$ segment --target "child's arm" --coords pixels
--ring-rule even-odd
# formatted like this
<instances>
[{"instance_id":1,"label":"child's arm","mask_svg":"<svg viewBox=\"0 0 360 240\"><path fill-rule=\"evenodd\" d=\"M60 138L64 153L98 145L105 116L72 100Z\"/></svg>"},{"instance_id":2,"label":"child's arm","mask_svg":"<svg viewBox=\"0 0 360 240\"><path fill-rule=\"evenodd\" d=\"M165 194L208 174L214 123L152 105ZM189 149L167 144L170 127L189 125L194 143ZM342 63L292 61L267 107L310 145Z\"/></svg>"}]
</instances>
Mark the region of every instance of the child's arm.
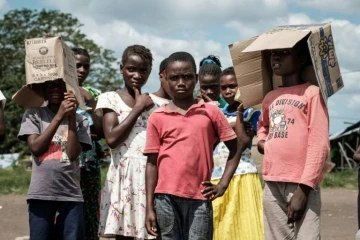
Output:
<instances>
[{"instance_id":1,"label":"child's arm","mask_svg":"<svg viewBox=\"0 0 360 240\"><path fill-rule=\"evenodd\" d=\"M4 111L2 107L3 106L0 106L0 138L0 142L5 140L6 134L6 128L4 115ZM1 103L0 101L0 105L1 105Z\"/></svg>"},{"instance_id":2,"label":"child's arm","mask_svg":"<svg viewBox=\"0 0 360 240\"><path fill-rule=\"evenodd\" d=\"M94 124L92 128L93 131L92 131L91 135L92 139L96 140L100 140L103 136L102 119L103 118L95 113L96 103L97 103L95 99L91 94L90 92L83 88L80 88L81 93L84 98L84 99L88 106L89 107L92 109L88 111L90 112Z\"/></svg>"},{"instance_id":3,"label":"child's arm","mask_svg":"<svg viewBox=\"0 0 360 240\"><path fill-rule=\"evenodd\" d=\"M354 160L359 162L360 160L360 145L354 154L353 157Z\"/></svg>"},{"instance_id":4,"label":"child's arm","mask_svg":"<svg viewBox=\"0 0 360 240\"><path fill-rule=\"evenodd\" d=\"M257 146L259 153L264 154L265 141L269 132L269 122L268 103L267 105L265 99L263 102L262 109L262 113L259 119L259 121L257 125L257 138L258 142Z\"/></svg>"},{"instance_id":5,"label":"child's arm","mask_svg":"<svg viewBox=\"0 0 360 240\"><path fill-rule=\"evenodd\" d=\"M135 94L135 99L136 103L127 117L119 124L117 114L113 111L108 109L104 109L103 125L104 135L107 142L110 148L116 148L120 144L124 142L128 137L138 118L142 112L151 108L154 106L153 102L148 94L140 94L138 89L134 88Z\"/></svg>"},{"instance_id":6,"label":"child's arm","mask_svg":"<svg viewBox=\"0 0 360 240\"><path fill-rule=\"evenodd\" d=\"M155 188L157 184L158 179L158 175L157 162L158 154L153 153L148 155L146 169L146 226L148 233L154 236L157 236L156 221L156 215L154 209L154 194Z\"/></svg>"},{"instance_id":7,"label":"child's arm","mask_svg":"<svg viewBox=\"0 0 360 240\"><path fill-rule=\"evenodd\" d=\"M65 93L65 100L63 101L68 101L68 102L73 104L73 109L68 115L68 130L67 145L66 149L68 158L71 162L77 160L77 159L81 152L82 151L80 143L78 139L76 125L76 113L77 101L75 95L71 92L67 93Z\"/></svg>"},{"instance_id":8,"label":"child's arm","mask_svg":"<svg viewBox=\"0 0 360 240\"><path fill-rule=\"evenodd\" d=\"M308 126L308 142L304 149L307 147L306 161L302 176L298 187L291 199L288 208L288 222L294 222L301 219L307 204L308 195L312 189L314 189L319 182L322 175L322 169L328 157L330 148L329 143L329 119L327 109L322 99L321 93L320 92L312 97L309 103L307 116Z\"/></svg>"},{"instance_id":9,"label":"child's arm","mask_svg":"<svg viewBox=\"0 0 360 240\"><path fill-rule=\"evenodd\" d=\"M146 171L146 202L147 200L146 209L146 226L148 233L155 236L157 235L156 222L156 215L154 209L154 194L155 188L157 184L158 178L158 174L157 161L160 149L161 141L159 132L156 126L159 122L159 120L153 119L157 116L152 113L149 118L147 122L146 137L146 143L145 148L143 153L148 156L147 160Z\"/></svg>"},{"instance_id":10,"label":"child's arm","mask_svg":"<svg viewBox=\"0 0 360 240\"><path fill-rule=\"evenodd\" d=\"M77 107L72 102L64 100L61 104L59 108L57 113L43 133L39 134L32 134L28 136L27 141L30 150L34 156L39 157L45 153L50 145L53 137L55 134L63 118L69 116L67 115Z\"/></svg>"},{"instance_id":11,"label":"child's arm","mask_svg":"<svg viewBox=\"0 0 360 240\"><path fill-rule=\"evenodd\" d=\"M207 187L202 190L202 194L208 199L213 200L218 197L220 197L224 194L237 167L240 161L241 156L242 152L246 149L249 143L249 138L246 134L244 127L243 116L243 112L242 114L243 108L241 103L238 109L238 115L235 128L237 134L237 138L233 139L225 140L223 141L229 151L227 162L222 176L219 183L217 185L213 185L210 181L204 181L202 184ZM222 116L226 120L225 118L226 117Z\"/></svg>"}]
</instances>

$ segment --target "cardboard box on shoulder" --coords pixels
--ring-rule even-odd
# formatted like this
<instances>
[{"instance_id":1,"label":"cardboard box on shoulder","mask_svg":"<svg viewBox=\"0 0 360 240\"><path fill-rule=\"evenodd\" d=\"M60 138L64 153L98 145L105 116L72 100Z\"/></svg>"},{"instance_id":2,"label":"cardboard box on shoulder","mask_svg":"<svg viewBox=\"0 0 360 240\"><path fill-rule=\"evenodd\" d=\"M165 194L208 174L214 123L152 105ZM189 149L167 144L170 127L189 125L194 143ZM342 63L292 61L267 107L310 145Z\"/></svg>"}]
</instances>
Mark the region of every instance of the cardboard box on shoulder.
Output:
<instances>
[{"instance_id":1,"label":"cardboard box on shoulder","mask_svg":"<svg viewBox=\"0 0 360 240\"><path fill-rule=\"evenodd\" d=\"M318 85L326 103L328 98L341 89L344 85L342 78L338 61L336 55L332 32L330 23L322 24L300 25L279 26L259 36L247 40L234 43L229 45L230 52L239 87L236 99L241 100L245 107L253 106L261 103L267 93L281 85L281 78L273 75L270 65L270 52L268 50L293 48L298 42L304 39L306 40L312 63L312 66L305 68L302 74L303 79L313 84Z\"/></svg>"},{"instance_id":2,"label":"cardboard box on shoulder","mask_svg":"<svg viewBox=\"0 0 360 240\"><path fill-rule=\"evenodd\" d=\"M39 107L45 102L43 88L41 83L61 79L65 82L67 90L73 91L77 99L80 108L86 109L80 92L77 75L75 56L71 49L67 46L61 38L56 36L51 37L35 38L25 40L25 50L26 54L25 59L26 83L18 92L13 95L13 100L19 105L26 108L31 107Z\"/></svg>"}]
</instances>

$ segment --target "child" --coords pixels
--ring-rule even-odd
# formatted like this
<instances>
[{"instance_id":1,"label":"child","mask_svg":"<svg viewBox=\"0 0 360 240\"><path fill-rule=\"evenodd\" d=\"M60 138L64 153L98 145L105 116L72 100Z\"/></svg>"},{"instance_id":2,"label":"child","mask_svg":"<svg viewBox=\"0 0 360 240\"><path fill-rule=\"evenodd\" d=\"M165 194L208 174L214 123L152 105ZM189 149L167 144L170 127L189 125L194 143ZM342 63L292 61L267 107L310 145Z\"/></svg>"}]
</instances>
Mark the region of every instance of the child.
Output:
<instances>
[{"instance_id":1,"label":"child","mask_svg":"<svg viewBox=\"0 0 360 240\"><path fill-rule=\"evenodd\" d=\"M252 141L260 114L260 111L253 110L252 108L246 108L243 115L244 120L250 122L252 126L253 132L249 134L249 146L243 153L239 164L230 183L227 191L224 196L213 201L214 239L235 239L238 235L243 239L255 240L264 239L262 203L262 187L255 163L251 156ZM221 73L221 95L229 105L222 110L230 125L234 125L238 114L237 109L241 103L234 100L238 87L237 81L233 67L229 67ZM212 175L212 183L216 185L223 174L226 164L226 160L229 152L223 142L220 142L214 152L214 167Z\"/></svg>"},{"instance_id":2,"label":"child","mask_svg":"<svg viewBox=\"0 0 360 240\"><path fill-rule=\"evenodd\" d=\"M275 75L282 76L282 87L267 94L262 105L262 116L258 124L258 148L260 153L264 153L263 172L263 177L265 184L263 199L264 213L265 239L320 239L320 212L321 206L319 185L322 180L322 170L329 153L329 121L327 109L322 98L319 87L304 82L301 78L302 71L309 62L309 54L306 41L301 41L292 49L271 50L271 67Z\"/></svg>"},{"instance_id":3,"label":"child","mask_svg":"<svg viewBox=\"0 0 360 240\"><path fill-rule=\"evenodd\" d=\"M159 70L159 79L161 84L159 90L156 92L150 95L156 105L159 107L164 104L167 103L172 99L171 94L169 90L168 84L165 77L166 76L165 69L166 61L167 59L166 58L160 63Z\"/></svg>"},{"instance_id":4,"label":"child","mask_svg":"<svg viewBox=\"0 0 360 240\"><path fill-rule=\"evenodd\" d=\"M360 229L360 192L359 190L357 202L358 214L358 229ZM358 148L354 154L353 159L358 162L360 162L360 147L358 147ZM358 168L358 187L360 190L360 168Z\"/></svg>"},{"instance_id":5,"label":"child","mask_svg":"<svg viewBox=\"0 0 360 240\"><path fill-rule=\"evenodd\" d=\"M79 157L80 161L81 178L80 179L81 188L84 200L85 216L85 239L90 240L99 239L98 234L99 221L98 217L100 205L99 202L99 198L101 187L101 178L100 173L102 148L99 141L102 135L102 119L94 113L95 111L97 97L101 92L98 90L93 88L88 85L84 86L84 82L89 74L90 68L90 56L86 49L78 48L72 48L76 58L77 73L80 87L80 91L84 99L86 106L90 107L91 109L87 111L77 108L77 113L82 115L88 119L91 133L92 145L92 149L86 152L82 152Z\"/></svg>"},{"instance_id":6,"label":"child","mask_svg":"<svg viewBox=\"0 0 360 240\"><path fill-rule=\"evenodd\" d=\"M5 97L0 90L0 142L5 140L6 134L6 127L5 123L4 110L6 102L6 98Z\"/></svg>"},{"instance_id":7,"label":"child","mask_svg":"<svg viewBox=\"0 0 360 240\"><path fill-rule=\"evenodd\" d=\"M122 56L122 61L120 66L120 70L125 83L125 87L117 92L109 92L101 94L98 101L96 110L103 114L103 126L105 138L108 145L111 149L111 161L101 199L100 218L100 226L99 230L101 236L112 236L116 235L116 239L129 239L126 237L134 237L144 239L153 238L147 234L145 226L145 207L146 203L145 186L145 176L146 158L142 153L145 143L145 139L147 120L149 116L148 110L154 106L153 101L147 93L141 94L141 89L147 81L151 71L152 65L152 55L149 49L139 45L134 45L126 48Z\"/></svg>"},{"instance_id":8,"label":"child","mask_svg":"<svg viewBox=\"0 0 360 240\"><path fill-rule=\"evenodd\" d=\"M220 85L221 63L219 58L213 55L209 55L209 56L201 60L200 65L199 75L200 91L200 97L206 102L211 102L219 106L219 108L224 108L227 104L225 100L220 96ZM211 73L211 75L207 74L203 74L206 73ZM218 77L213 77L216 75Z\"/></svg>"},{"instance_id":9,"label":"child","mask_svg":"<svg viewBox=\"0 0 360 240\"><path fill-rule=\"evenodd\" d=\"M144 152L148 157L146 172L146 190L147 200L146 227L149 233L162 239L212 239L212 210L211 201L223 195L239 162L241 153L246 147L247 143L242 141L245 134L241 120L237 121L237 131L243 133L240 138L239 146L234 132L219 109L211 104L205 104L203 100L198 101L192 97L197 78L196 73L196 65L194 59L188 52L178 52L170 55L167 61L166 76L170 91L173 97L173 101L161 107L153 112L148 121L146 146ZM230 152L224 175L217 185L211 184L210 179L213 162L212 157L212 150L215 143L219 139L225 143Z\"/></svg>"},{"instance_id":10,"label":"child","mask_svg":"<svg viewBox=\"0 0 360 240\"><path fill-rule=\"evenodd\" d=\"M53 231L55 214L59 212L56 224L56 231L59 239L84 239L83 212L83 198L80 186L80 174L78 157L82 150L87 150L91 148L91 144L90 133L87 119L75 113L77 102L74 94L70 91L66 93L65 83L61 80L49 81L44 83L45 98L48 102L47 107L33 108L27 109L24 114L23 119L18 137L22 140L27 141L33 158L31 181L28 193L28 201L30 233L30 239L45 240L49 239L50 233Z\"/></svg>"}]
</instances>

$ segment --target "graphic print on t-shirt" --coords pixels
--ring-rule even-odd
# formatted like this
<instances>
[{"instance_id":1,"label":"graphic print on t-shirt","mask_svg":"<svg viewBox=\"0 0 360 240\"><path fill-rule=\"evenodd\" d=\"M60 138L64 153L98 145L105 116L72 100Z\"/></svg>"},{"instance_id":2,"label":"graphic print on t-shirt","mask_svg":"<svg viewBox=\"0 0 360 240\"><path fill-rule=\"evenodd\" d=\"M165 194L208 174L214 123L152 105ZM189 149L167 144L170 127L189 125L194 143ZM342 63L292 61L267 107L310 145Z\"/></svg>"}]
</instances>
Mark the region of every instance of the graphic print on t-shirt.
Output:
<instances>
[{"instance_id":1,"label":"graphic print on t-shirt","mask_svg":"<svg viewBox=\"0 0 360 240\"><path fill-rule=\"evenodd\" d=\"M60 160L60 162L70 163L70 161L66 153L66 148L68 135L68 131L69 130L65 129L62 131L58 131L53 137L47 152L46 152L38 158L40 162L48 160Z\"/></svg>"},{"instance_id":2,"label":"graphic print on t-shirt","mask_svg":"<svg viewBox=\"0 0 360 240\"><path fill-rule=\"evenodd\" d=\"M290 127L295 124L296 120L292 116L291 112L301 110L304 108L305 104L297 100L291 99L278 99L272 103L269 107L269 133L267 138L267 142L268 141L275 138L288 138L288 132Z\"/></svg>"}]
</instances>

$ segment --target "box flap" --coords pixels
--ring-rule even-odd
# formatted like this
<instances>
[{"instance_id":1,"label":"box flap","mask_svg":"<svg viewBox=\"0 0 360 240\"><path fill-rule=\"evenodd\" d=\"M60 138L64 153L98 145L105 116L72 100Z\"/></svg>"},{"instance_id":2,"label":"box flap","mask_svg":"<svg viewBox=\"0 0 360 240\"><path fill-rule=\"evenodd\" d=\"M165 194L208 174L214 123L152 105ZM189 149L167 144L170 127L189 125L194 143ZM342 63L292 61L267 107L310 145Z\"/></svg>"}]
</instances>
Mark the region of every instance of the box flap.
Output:
<instances>
[{"instance_id":1,"label":"box flap","mask_svg":"<svg viewBox=\"0 0 360 240\"><path fill-rule=\"evenodd\" d=\"M40 107L44 102L44 96L42 84L33 84L29 85L24 86L12 96L13 101L19 105L25 108L36 107Z\"/></svg>"},{"instance_id":2,"label":"box flap","mask_svg":"<svg viewBox=\"0 0 360 240\"><path fill-rule=\"evenodd\" d=\"M303 30L299 31L299 30L290 29L288 30L282 30L274 32L269 32L259 36L254 42L245 49L244 48L243 52L252 52L265 50L278 49L282 49L291 48L295 46L297 42L298 42L308 35L311 32L308 30Z\"/></svg>"}]
</instances>

